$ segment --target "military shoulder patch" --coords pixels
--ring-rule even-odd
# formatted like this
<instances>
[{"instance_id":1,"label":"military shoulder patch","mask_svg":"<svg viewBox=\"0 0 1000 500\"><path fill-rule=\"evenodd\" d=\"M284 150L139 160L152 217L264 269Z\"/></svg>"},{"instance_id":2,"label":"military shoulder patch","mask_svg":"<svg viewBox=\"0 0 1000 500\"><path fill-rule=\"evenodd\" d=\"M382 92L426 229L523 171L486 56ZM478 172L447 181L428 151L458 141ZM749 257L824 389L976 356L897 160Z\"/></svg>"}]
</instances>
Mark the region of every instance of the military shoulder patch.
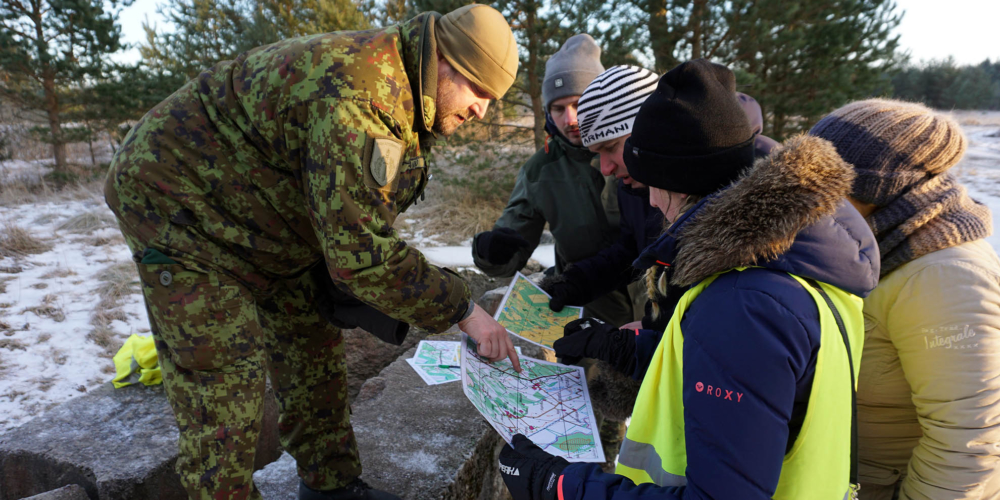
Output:
<instances>
[{"instance_id":1,"label":"military shoulder patch","mask_svg":"<svg viewBox=\"0 0 1000 500\"><path fill-rule=\"evenodd\" d=\"M366 141L365 156L364 160L365 180L369 182L371 188L379 189L394 184L400 168L404 147L404 143L394 138L369 136Z\"/></svg>"}]
</instances>

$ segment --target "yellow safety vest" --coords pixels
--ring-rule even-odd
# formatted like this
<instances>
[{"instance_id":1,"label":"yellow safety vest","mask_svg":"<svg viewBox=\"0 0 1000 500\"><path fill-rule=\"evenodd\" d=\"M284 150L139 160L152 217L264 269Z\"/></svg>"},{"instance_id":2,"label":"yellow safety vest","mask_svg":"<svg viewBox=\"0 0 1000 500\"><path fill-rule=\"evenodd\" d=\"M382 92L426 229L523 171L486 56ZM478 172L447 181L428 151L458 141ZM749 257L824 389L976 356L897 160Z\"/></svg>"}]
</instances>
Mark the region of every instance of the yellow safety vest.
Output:
<instances>
[{"instance_id":1,"label":"yellow safety vest","mask_svg":"<svg viewBox=\"0 0 1000 500\"><path fill-rule=\"evenodd\" d=\"M819 293L799 277L792 275L814 299L820 313L821 339L809 401L802 427L790 451L785 455L774 500L840 500L849 497L850 448L852 408L851 376L847 351L833 313ZM621 448L616 472L629 478L636 483L654 483L661 486L681 486L686 484L685 472L687 467L683 397L683 334L680 326L684 313L700 293L718 277L722 272L706 279L686 292L681 298L653 357L640 389L627 433ZM837 308L844 322L851 346L856 380L862 348L864 330L861 299L830 285L820 284Z\"/></svg>"},{"instance_id":2,"label":"yellow safety vest","mask_svg":"<svg viewBox=\"0 0 1000 500\"><path fill-rule=\"evenodd\" d=\"M162 383L162 376L158 361L157 353L152 336L140 336L133 333L113 358L116 369L116 375L113 381L114 388L120 388L140 382L147 386Z\"/></svg>"}]
</instances>

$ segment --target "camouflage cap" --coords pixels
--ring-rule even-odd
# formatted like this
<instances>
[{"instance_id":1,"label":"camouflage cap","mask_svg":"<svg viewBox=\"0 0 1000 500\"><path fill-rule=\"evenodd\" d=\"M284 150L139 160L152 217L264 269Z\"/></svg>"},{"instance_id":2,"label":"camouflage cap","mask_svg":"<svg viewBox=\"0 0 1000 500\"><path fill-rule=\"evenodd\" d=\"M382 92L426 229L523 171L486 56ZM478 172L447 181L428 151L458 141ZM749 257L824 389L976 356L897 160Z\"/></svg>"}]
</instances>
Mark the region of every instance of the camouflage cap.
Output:
<instances>
[{"instance_id":1,"label":"camouflage cap","mask_svg":"<svg viewBox=\"0 0 1000 500\"><path fill-rule=\"evenodd\" d=\"M516 77L518 62L517 46L512 31L501 13L489 6L478 4L471 4L455 10L441 17L435 25L435 35L437 46L448 63L460 73L495 99L502 97L513 83Z\"/></svg>"}]
</instances>

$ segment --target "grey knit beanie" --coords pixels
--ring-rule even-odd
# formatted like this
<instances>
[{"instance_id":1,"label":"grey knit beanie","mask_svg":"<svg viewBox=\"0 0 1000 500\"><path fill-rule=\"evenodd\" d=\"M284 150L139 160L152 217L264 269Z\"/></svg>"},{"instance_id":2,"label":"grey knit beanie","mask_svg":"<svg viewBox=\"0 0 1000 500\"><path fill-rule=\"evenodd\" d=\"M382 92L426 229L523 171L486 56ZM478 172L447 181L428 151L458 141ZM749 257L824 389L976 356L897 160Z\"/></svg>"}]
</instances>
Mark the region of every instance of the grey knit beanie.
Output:
<instances>
[{"instance_id":1,"label":"grey knit beanie","mask_svg":"<svg viewBox=\"0 0 1000 500\"><path fill-rule=\"evenodd\" d=\"M836 110L823 118L810 130L809 134L831 141L843 159L853 165L857 174L851 196L861 201L881 207L889 204L917 183L947 170L959 162L967 147L967 141L958 124L951 118L931 110L922 104L883 99L870 99L851 103Z\"/></svg>"},{"instance_id":2,"label":"grey knit beanie","mask_svg":"<svg viewBox=\"0 0 1000 500\"><path fill-rule=\"evenodd\" d=\"M582 95L586 88L604 69L600 61L601 49L589 34L579 34L569 38L559 50L548 59L542 89L544 108L547 112L551 103L556 100L564 97Z\"/></svg>"}]
</instances>

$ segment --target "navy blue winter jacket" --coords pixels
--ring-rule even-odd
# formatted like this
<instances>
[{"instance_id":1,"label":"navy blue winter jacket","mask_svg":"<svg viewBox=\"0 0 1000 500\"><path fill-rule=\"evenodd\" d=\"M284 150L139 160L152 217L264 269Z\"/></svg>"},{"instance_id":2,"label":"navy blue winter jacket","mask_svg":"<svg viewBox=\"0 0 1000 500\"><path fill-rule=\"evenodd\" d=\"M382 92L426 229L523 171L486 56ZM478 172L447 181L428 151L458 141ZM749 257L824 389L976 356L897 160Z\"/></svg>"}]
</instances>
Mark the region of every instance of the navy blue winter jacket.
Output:
<instances>
[{"instance_id":1,"label":"navy blue winter jacket","mask_svg":"<svg viewBox=\"0 0 1000 500\"><path fill-rule=\"evenodd\" d=\"M619 180L617 191L618 204L620 213L619 226L619 237L614 243L588 258L574 263L567 278L587 286L590 296L588 302L629 284L637 278L636 271L632 267L632 263L648 245L654 242L663 231L664 219L660 211L649 204L648 189L632 189Z\"/></svg>"},{"instance_id":2,"label":"navy blue winter jacket","mask_svg":"<svg viewBox=\"0 0 1000 500\"><path fill-rule=\"evenodd\" d=\"M686 487L637 486L622 476L602 472L598 464L571 464L564 470L563 496L566 500L699 499L732 500L770 500L776 489L783 459L801 427L810 392L820 340L819 311L809 293L787 273L822 281L864 298L877 284L879 268L877 244L864 218L845 201L854 174L827 142L797 137L733 186L707 199L683 215L635 264L640 267L662 262L674 265L674 280L688 287L715 273L752 265L757 267L721 275L697 297L680 320L684 334L683 377L741 393L740 401L705 396L686 383L683 394L687 461Z\"/></svg>"}]
</instances>

